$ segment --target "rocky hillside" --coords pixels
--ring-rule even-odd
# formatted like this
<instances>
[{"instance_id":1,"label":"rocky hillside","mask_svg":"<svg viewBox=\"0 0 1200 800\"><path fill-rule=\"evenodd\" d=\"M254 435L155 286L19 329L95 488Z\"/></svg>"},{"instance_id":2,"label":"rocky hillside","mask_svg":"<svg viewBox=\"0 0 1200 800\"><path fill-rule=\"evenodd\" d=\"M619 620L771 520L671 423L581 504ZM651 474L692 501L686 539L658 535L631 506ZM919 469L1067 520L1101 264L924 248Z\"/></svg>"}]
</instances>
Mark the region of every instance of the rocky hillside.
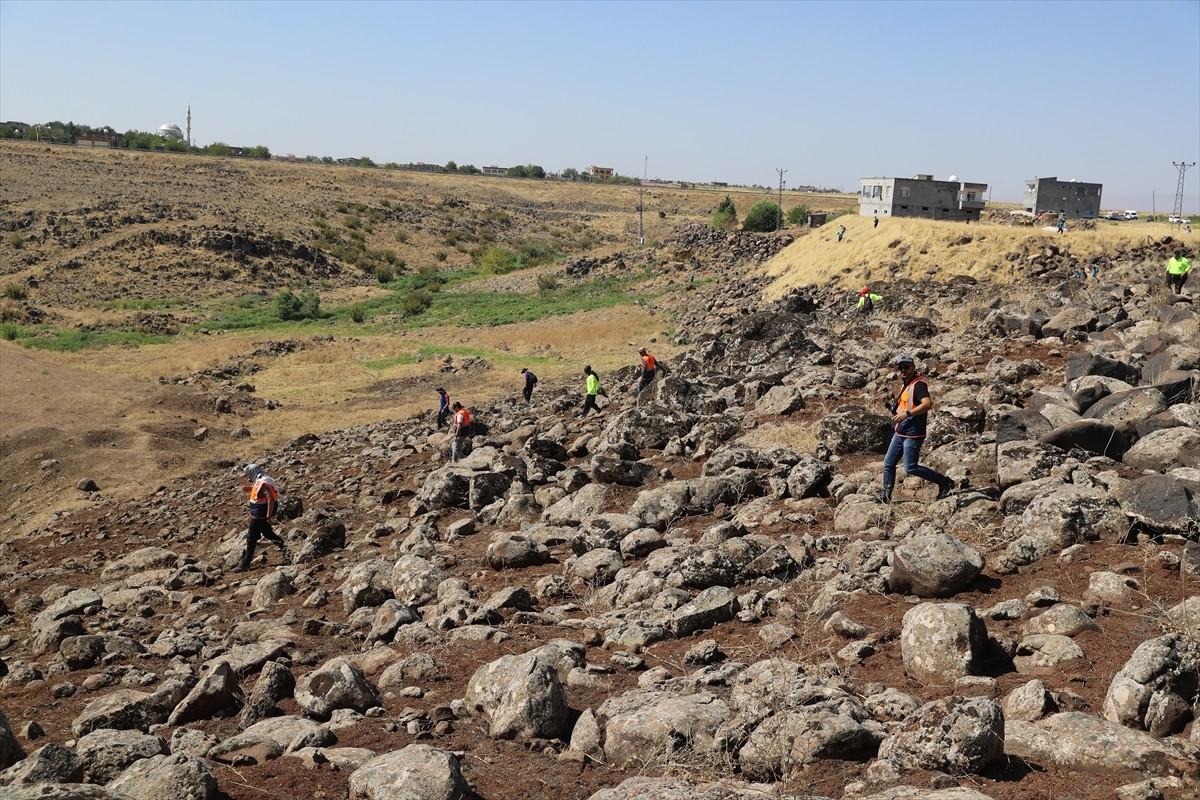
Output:
<instances>
[{"instance_id":1,"label":"rocky hillside","mask_svg":"<svg viewBox=\"0 0 1200 800\"><path fill-rule=\"evenodd\" d=\"M241 465L229 461L190 480L156 486L152 474L136 502L94 495L92 504L0 547L1 780L4 798L364 798L817 799L1196 798L1200 757L1200 320L1189 296L1167 296L1159 276L1130 266L1119 282L1062 280L1057 267L1029 271L1020 300L971 279L889 285L889 298L920 297L942 314L902 315L900 301L870 320L850 319L840 290L810 286L768 303L759 280L691 283L682 274L725 244L676 242L681 289L660 302L679 311L678 341L691 344L635 406L630 369L601 377L611 396L600 417L577 419L582 385L540 385L530 405L507 400L474 409L481 425L468 458L448 464L448 441L427 416L298 437L260 461L283 487L288 561L263 542L249 573L234 572L245 539ZM892 365L899 352L915 355L937 401L922 461L954 478L956 491L938 501L930 484L902 477L891 505L879 503L881 454L890 437L885 405L898 389Z\"/></svg>"}]
</instances>

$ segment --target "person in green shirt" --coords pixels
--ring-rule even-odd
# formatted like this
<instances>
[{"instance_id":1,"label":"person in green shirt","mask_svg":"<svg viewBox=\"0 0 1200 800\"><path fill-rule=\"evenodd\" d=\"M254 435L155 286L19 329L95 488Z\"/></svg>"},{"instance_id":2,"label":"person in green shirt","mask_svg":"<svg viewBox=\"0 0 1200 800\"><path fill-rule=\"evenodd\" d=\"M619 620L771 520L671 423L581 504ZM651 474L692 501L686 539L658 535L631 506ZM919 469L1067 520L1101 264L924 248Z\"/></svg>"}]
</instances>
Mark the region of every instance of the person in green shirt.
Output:
<instances>
[{"instance_id":1,"label":"person in green shirt","mask_svg":"<svg viewBox=\"0 0 1200 800\"><path fill-rule=\"evenodd\" d=\"M882 296L872 293L869 287L865 287L861 290L857 305L857 311L865 316L870 314L878 308L883 299Z\"/></svg>"},{"instance_id":2,"label":"person in green shirt","mask_svg":"<svg viewBox=\"0 0 1200 800\"><path fill-rule=\"evenodd\" d=\"M1186 255L1185 250L1181 248L1176 250L1175 255L1167 261L1168 284L1175 294L1181 294L1191 268L1190 262Z\"/></svg>"},{"instance_id":3,"label":"person in green shirt","mask_svg":"<svg viewBox=\"0 0 1200 800\"><path fill-rule=\"evenodd\" d=\"M586 391L585 402L580 417L586 417L590 410L595 410L599 415L600 409L597 404L597 396L604 393L600 385L599 377L593 370L590 364L584 367L584 375L586 379Z\"/></svg>"}]
</instances>

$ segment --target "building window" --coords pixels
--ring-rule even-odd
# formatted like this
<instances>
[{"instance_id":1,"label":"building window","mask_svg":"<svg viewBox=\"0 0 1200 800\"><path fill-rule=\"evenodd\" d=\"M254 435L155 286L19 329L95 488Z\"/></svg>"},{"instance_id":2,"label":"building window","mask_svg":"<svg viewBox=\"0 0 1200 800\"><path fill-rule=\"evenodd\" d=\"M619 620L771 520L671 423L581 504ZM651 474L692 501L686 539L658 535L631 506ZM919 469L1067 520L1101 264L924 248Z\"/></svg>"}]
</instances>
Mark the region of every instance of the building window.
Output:
<instances>
[{"instance_id":1,"label":"building window","mask_svg":"<svg viewBox=\"0 0 1200 800\"><path fill-rule=\"evenodd\" d=\"M899 197L906 199L910 197L910 191L909 187L901 187L899 190Z\"/></svg>"},{"instance_id":2,"label":"building window","mask_svg":"<svg viewBox=\"0 0 1200 800\"><path fill-rule=\"evenodd\" d=\"M928 211L931 209L928 207L922 207L922 211Z\"/></svg>"},{"instance_id":3,"label":"building window","mask_svg":"<svg viewBox=\"0 0 1200 800\"><path fill-rule=\"evenodd\" d=\"M907 210L909 208L908 205L902 205L899 207L903 210Z\"/></svg>"}]
</instances>

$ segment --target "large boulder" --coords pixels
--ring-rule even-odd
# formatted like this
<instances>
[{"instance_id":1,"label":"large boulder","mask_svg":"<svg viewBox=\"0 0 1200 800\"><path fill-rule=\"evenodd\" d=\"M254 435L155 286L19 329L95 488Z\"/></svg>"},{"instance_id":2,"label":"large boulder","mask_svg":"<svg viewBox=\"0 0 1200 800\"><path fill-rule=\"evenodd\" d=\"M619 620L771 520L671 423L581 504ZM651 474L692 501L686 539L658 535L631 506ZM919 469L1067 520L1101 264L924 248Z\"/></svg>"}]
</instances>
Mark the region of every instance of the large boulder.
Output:
<instances>
[{"instance_id":1,"label":"large boulder","mask_svg":"<svg viewBox=\"0 0 1200 800\"><path fill-rule=\"evenodd\" d=\"M668 764L694 764L709 763L718 754L714 736L718 727L729 717L730 709L726 702L707 692L684 695L674 694L655 689L641 689L610 697L596 710L596 717L604 730L604 751L607 764L617 768L662 766Z\"/></svg>"},{"instance_id":2,"label":"large boulder","mask_svg":"<svg viewBox=\"0 0 1200 800\"><path fill-rule=\"evenodd\" d=\"M204 760L182 753L171 755L158 755L137 761L109 783L106 788L139 800L216 800L218 793L217 781Z\"/></svg>"},{"instance_id":3,"label":"large boulder","mask_svg":"<svg viewBox=\"0 0 1200 800\"><path fill-rule=\"evenodd\" d=\"M315 720L328 720L334 710L347 708L362 712L381 704L378 694L359 668L340 657L332 659L301 678L296 685L295 698L305 715Z\"/></svg>"},{"instance_id":4,"label":"large boulder","mask_svg":"<svg viewBox=\"0 0 1200 800\"><path fill-rule=\"evenodd\" d=\"M1189 768L1186 759L1172 746L1149 735L1088 714L1077 712L1064 712L1052 715L1036 723L1010 720L1005 724L1005 752L1008 756L1073 772L1120 773L1143 776L1173 776L1185 773ZM1195 764L1189 769L1195 774Z\"/></svg>"},{"instance_id":5,"label":"large boulder","mask_svg":"<svg viewBox=\"0 0 1200 800\"><path fill-rule=\"evenodd\" d=\"M838 455L863 452L884 453L892 437L893 433L890 417L869 411L865 408L857 406L844 406L836 408L834 413L822 416L817 425L817 439L833 453Z\"/></svg>"},{"instance_id":6,"label":"large boulder","mask_svg":"<svg viewBox=\"0 0 1200 800\"><path fill-rule=\"evenodd\" d=\"M1179 464L1181 452L1200 447L1200 430L1183 427L1175 427L1152 431L1133 445L1124 455L1123 462L1134 469L1161 472Z\"/></svg>"},{"instance_id":7,"label":"large boulder","mask_svg":"<svg viewBox=\"0 0 1200 800\"><path fill-rule=\"evenodd\" d=\"M1020 483L1045 476L1054 467L1061 463L1064 456L1062 451L1056 446L1028 439L1015 439L1001 443L997 449L997 477L999 486L1002 491Z\"/></svg>"},{"instance_id":8,"label":"large boulder","mask_svg":"<svg viewBox=\"0 0 1200 800\"><path fill-rule=\"evenodd\" d=\"M1200 524L1200 493L1190 488L1188 484L1168 476L1155 474L1144 476L1124 486L1116 492L1123 512L1132 520L1149 531L1182 535L1194 534Z\"/></svg>"},{"instance_id":9,"label":"large boulder","mask_svg":"<svg viewBox=\"0 0 1200 800\"><path fill-rule=\"evenodd\" d=\"M102 729L78 738L74 750L83 762L82 778L85 782L105 784L137 761L154 756L167 754L167 742L160 737L135 731Z\"/></svg>"},{"instance_id":10,"label":"large boulder","mask_svg":"<svg viewBox=\"0 0 1200 800\"><path fill-rule=\"evenodd\" d=\"M514 738L526 741L537 738L565 738L569 734L566 693L558 671L564 653L558 648L544 647L519 655L504 656L477 669L469 681L464 700L470 712L489 722L489 735L495 738Z\"/></svg>"},{"instance_id":11,"label":"large boulder","mask_svg":"<svg viewBox=\"0 0 1200 800\"><path fill-rule=\"evenodd\" d=\"M1166 406L1164 395L1157 389L1150 386L1112 394L1098 401L1083 414L1085 418L1096 419L1111 425L1116 429L1127 435L1135 434L1137 425L1148 418L1164 410Z\"/></svg>"},{"instance_id":12,"label":"large boulder","mask_svg":"<svg viewBox=\"0 0 1200 800\"><path fill-rule=\"evenodd\" d=\"M1011 515L1005 518L1004 529L1013 540L999 560L1000 570L1011 571L1078 543L1097 540L1122 541L1128 532L1128 524L1117 501L1108 492L1093 487L1070 484L1052 484L1045 487L1028 504L1019 516Z\"/></svg>"},{"instance_id":13,"label":"large boulder","mask_svg":"<svg viewBox=\"0 0 1200 800\"><path fill-rule=\"evenodd\" d=\"M879 758L888 761L899 773L922 769L962 775L979 773L1004 754L1004 716L999 705L989 698L952 696L926 704L902 722L898 729L881 744Z\"/></svg>"},{"instance_id":14,"label":"large boulder","mask_svg":"<svg viewBox=\"0 0 1200 800\"><path fill-rule=\"evenodd\" d=\"M986 628L970 605L922 603L909 610L903 617L900 640L904 669L909 676L926 685L953 685L957 679L969 675L978 674L987 640Z\"/></svg>"},{"instance_id":15,"label":"large boulder","mask_svg":"<svg viewBox=\"0 0 1200 800\"><path fill-rule=\"evenodd\" d=\"M472 795L461 771L459 761L452 753L423 744L410 744L403 748L370 759L349 776L349 800L465 800Z\"/></svg>"},{"instance_id":16,"label":"large boulder","mask_svg":"<svg viewBox=\"0 0 1200 800\"><path fill-rule=\"evenodd\" d=\"M16 738L4 713L0 710L0 769L4 769L21 760L25 757L25 753Z\"/></svg>"},{"instance_id":17,"label":"large boulder","mask_svg":"<svg viewBox=\"0 0 1200 800\"><path fill-rule=\"evenodd\" d=\"M1105 719L1161 737L1179 732L1192 717L1191 700L1196 697L1200 654L1200 645L1179 634L1168 634L1144 642L1138 646L1128 661L1112 680L1105 698L1101 714Z\"/></svg>"},{"instance_id":18,"label":"large boulder","mask_svg":"<svg viewBox=\"0 0 1200 800\"><path fill-rule=\"evenodd\" d=\"M893 550L891 559L892 569L887 581L890 589L895 592L912 594L922 598L941 598L950 597L967 587L983 571L984 559L979 551L955 538L944 534L931 534L907 540Z\"/></svg>"},{"instance_id":19,"label":"large boulder","mask_svg":"<svg viewBox=\"0 0 1200 800\"><path fill-rule=\"evenodd\" d=\"M1050 432L1039 437L1038 442L1067 451L1078 448L1093 454L1105 456L1119 460L1129 448L1128 437L1108 423L1093 419L1080 419L1059 426Z\"/></svg>"}]
</instances>

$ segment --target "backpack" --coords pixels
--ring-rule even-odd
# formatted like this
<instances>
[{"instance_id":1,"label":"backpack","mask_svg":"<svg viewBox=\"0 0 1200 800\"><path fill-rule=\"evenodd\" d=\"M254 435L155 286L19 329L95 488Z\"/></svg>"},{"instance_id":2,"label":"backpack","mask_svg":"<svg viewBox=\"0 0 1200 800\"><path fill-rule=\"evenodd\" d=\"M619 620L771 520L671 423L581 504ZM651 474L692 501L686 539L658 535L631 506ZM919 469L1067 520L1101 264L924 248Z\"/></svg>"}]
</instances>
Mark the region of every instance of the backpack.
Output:
<instances>
[{"instance_id":1,"label":"backpack","mask_svg":"<svg viewBox=\"0 0 1200 800\"><path fill-rule=\"evenodd\" d=\"M863 311L865 313L869 313L873 311L873 302L869 294L864 296Z\"/></svg>"}]
</instances>

